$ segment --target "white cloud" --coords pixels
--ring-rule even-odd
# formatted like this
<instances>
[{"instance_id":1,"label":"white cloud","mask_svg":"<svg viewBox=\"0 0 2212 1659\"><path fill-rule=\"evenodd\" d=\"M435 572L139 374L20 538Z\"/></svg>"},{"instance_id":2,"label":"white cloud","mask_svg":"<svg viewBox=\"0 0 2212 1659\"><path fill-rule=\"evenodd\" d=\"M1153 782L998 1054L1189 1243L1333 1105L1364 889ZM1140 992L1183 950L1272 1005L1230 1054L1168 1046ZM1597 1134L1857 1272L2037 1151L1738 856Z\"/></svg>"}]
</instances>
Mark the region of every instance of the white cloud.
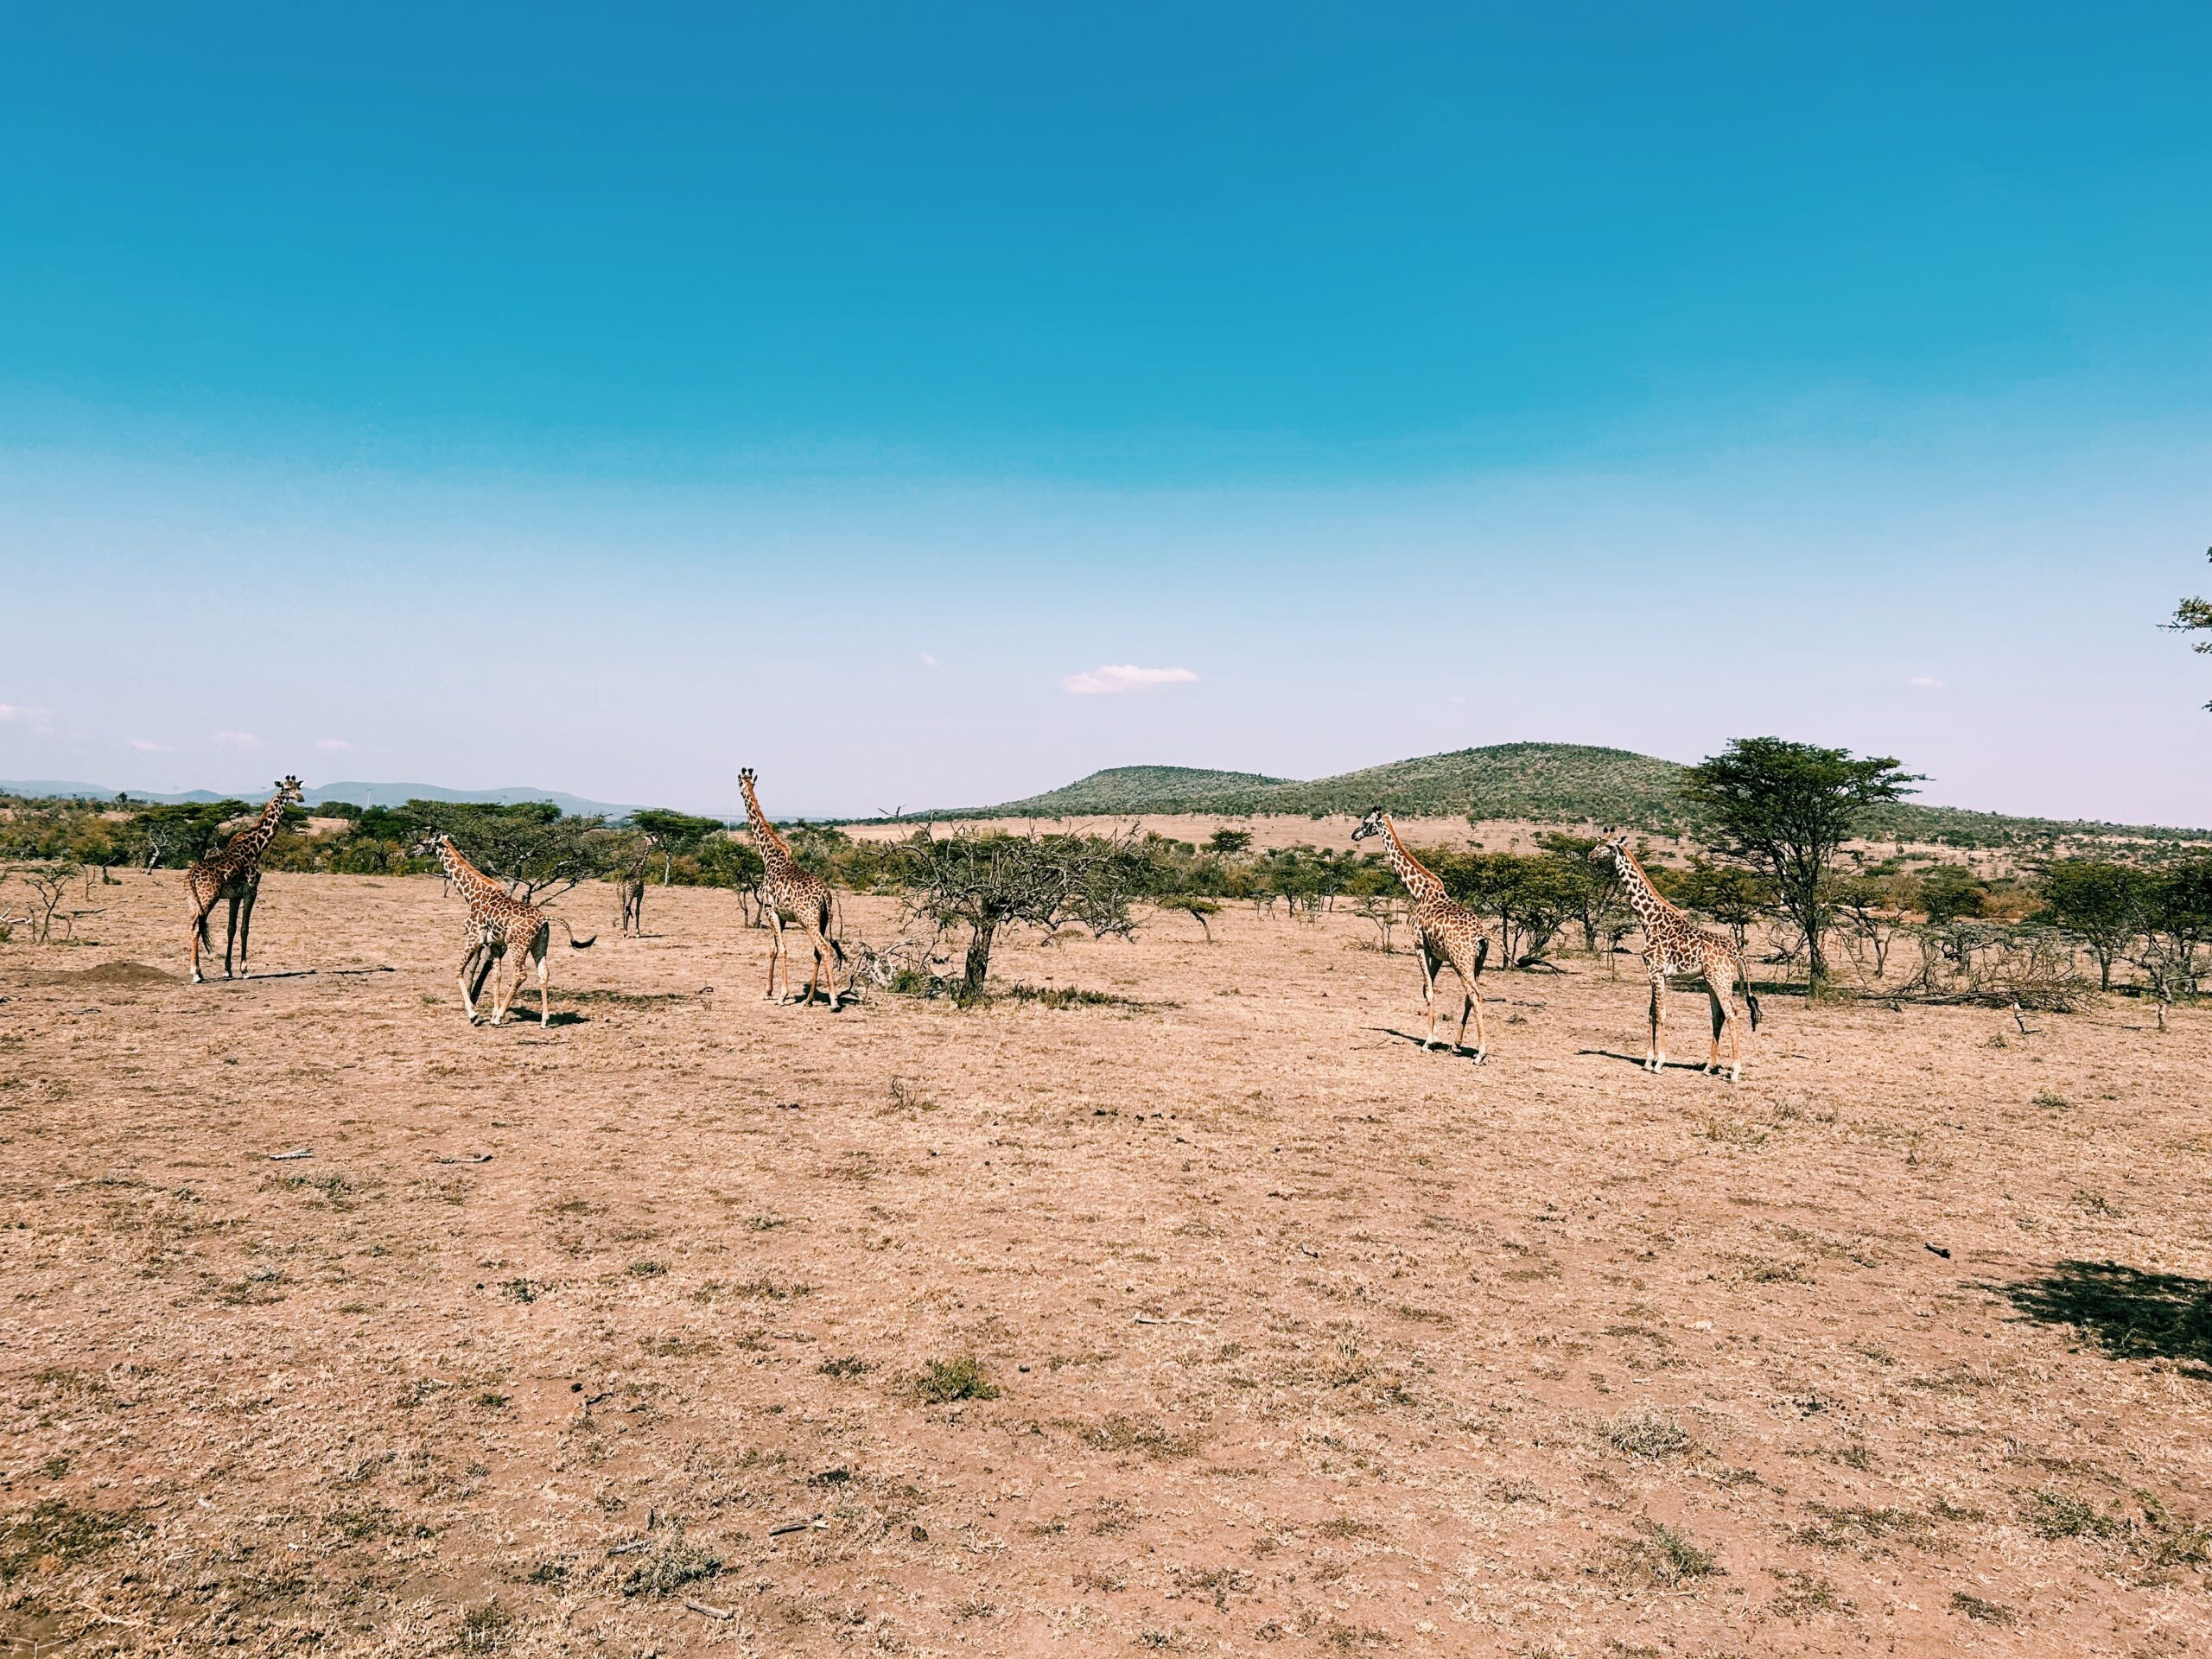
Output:
<instances>
[{"instance_id":1,"label":"white cloud","mask_svg":"<svg viewBox=\"0 0 2212 1659\"><path fill-rule=\"evenodd\" d=\"M1937 678L1918 675L1909 679L1907 683L1910 687L1916 690L1941 690L1948 689L1948 683Z\"/></svg>"},{"instance_id":2,"label":"white cloud","mask_svg":"<svg viewBox=\"0 0 2212 1659\"><path fill-rule=\"evenodd\" d=\"M231 730L222 730L213 733L211 741L218 747L249 751L263 747L263 740L256 734L248 732Z\"/></svg>"},{"instance_id":3,"label":"white cloud","mask_svg":"<svg viewBox=\"0 0 2212 1659\"><path fill-rule=\"evenodd\" d=\"M920 652L917 653L917 660L924 667L933 670L939 668L939 660L928 652Z\"/></svg>"},{"instance_id":4,"label":"white cloud","mask_svg":"<svg viewBox=\"0 0 2212 1659\"><path fill-rule=\"evenodd\" d=\"M1200 678L1194 671L1180 667L1155 668L1125 664L1104 665L1092 671L1070 675L1059 683L1062 690L1075 695L1103 695L1146 690L1166 684L1192 683Z\"/></svg>"},{"instance_id":5,"label":"white cloud","mask_svg":"<svg viewBox=\"0 0 2212 1659\"><path fill-rule=\"evenodd\" d=\"M133 738L127 741L130 747L137 752L149 753L166 753L174 752L171 747L149 740Z\"/></svg>"},{"instance_id":6,"label":"white cloud","mask_svg":"<svg viewBox=\"0 0 2212 1659\"><path fill-rule=\"evenodd\" d=\"M22 725L41 734L51 731L51 712L45 708L0 702L0 724Z\"/></svg>"},{"instance_id":7,"label":"white cloud","mask_svg":"<svg viewBox=\"0 0 2212 1659\"><path fill-rule=\"evenodd\" d=\"M315 741L313 747L319 751L333 753L351 750L356 746L349 741L334 738L322 738Z\"/></svg>"}]
</instances>

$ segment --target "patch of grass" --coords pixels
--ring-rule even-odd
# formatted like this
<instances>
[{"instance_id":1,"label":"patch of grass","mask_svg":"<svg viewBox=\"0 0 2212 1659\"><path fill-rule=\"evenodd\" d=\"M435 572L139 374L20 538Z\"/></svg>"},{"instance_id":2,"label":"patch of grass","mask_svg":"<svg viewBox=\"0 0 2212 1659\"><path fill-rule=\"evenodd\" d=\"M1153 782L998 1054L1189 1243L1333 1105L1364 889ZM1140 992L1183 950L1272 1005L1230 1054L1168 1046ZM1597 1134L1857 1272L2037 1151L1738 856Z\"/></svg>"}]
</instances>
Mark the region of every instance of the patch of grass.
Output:
<instances>
[{"instance_id":1,"label":"patch of grass","mask_svg":"<svg viewBox=\"0 0 2212 1659\"><path fill-rule=\"evenodd\" d=\"M527 1305L535 1302L543 1293L546 1287L541 1283L525 1277L519 1277L501 1282L498 1287L501 1294L516 1302Z\"/></svg>"},{"instance_id":2,"label":"patch of grass","mask_svg":"<svg viewBox=\"0 0 2212 1659\"><path fill-rule=\"evenodd\" d=\"M1689 1433L1673 1415L1652 1408L1647 1408L1608 1420L1600 1426L1605 1443L1621 1454L1649 1461L1682 1453L1693 1444Z\"/></svg>"},{"instance_id":3,"label":"patch of grass","mask_svg":"<svg viewBox=\"0 0 2212 1659\"><path fill-rule=\"evenodd\" d=\"M1584 1566L1585 1573L1616 1587L1626 1590L1675 1590L1720 1572L1715 1553L1696 1546L1684 1533L1658 1522L1645 1522L1636 1535L1612 1541L1599 1549Z\"/></svg>"},{"instance_id":4,"label":"patch of grass","mask_svg":"<svg viewBox=\"0 0 2212 1659\"><path fill-rule=\"evenodd\" d=\"M1848 1614L1856 1611L1852 1604L1840 1596L1831 1582L1816 1575L1783 1569L1770 1569L1781 1588L1770 1605L1771 1611L1783 1618L1798 1621L1811 1615L1833 1612Z\"/></svg>"},{"instance_id":5,"label":"patch of grass","mask_svg":"<svg viewBox=\"0 0 2212 1659\"><path fill-rule=\"evenodd\" d=\"M937 1104L934 1099L923 1094L916 1087L894 1076L890 1081L888 1093L893 1106L897 1109L927 1112L936 1109Z\"/></svg>"},{"instance_id":6,"label":"patch of grass","mask_svg":"<svg viewBox=\"0 0 2212 1659\"><path fill-rule=\"evenodd\" d=\"M990 1382L982 1361L971 1352L929 1361L913 1380L912 1392L925 1404L942 1404L970 1400L985 1401L999 1397L1000 1389Z\"/></svg>"},{"instance_id":7,"label":"patch of grass","mask_svg":"<svg viewBox=\"0 0 2212 1659\"><path fill-rule=\"evenodd\" d=\"M2055 1540L2085 1537L2107 1538L2123 1529L2126 1522L2107 1515L2088 1500L2039 1488L2030 1494L2030 1508L2025 1518L2031 1529L2045 1539Z\"/></svg>"},{"instance_id":8,"label":"patch of grass","mask_svg":"<svg viewBox=\"0 0 2212 1659\"><path fill-rule=\"evenodd\" d=\"M2113 1203L2101 1194L2078 1190L2071 1195L2070 1202L2076 1207L2089 1214L2113 1219L2120 1218L2123 1213Z\"/></svg>"},{"instance_id":9,"label":"patch of grass","mask_svg":"<svg viewBox=\"0 0 2212 1659\"><path fill-rule=\"evenodd\" d=\"M1101 1422L1078 1429L1078 1439L1095 1449L1112 1452L1134 1451L1154 1461L1175 1461L1194 1455L1198 1446L1198 1436L1174 1434L1155 1420L1127 1414L1113 1414Z\"/></svg>"},{"instance_id":10,"label":"patch of grass","mask_svg":"<svg viewBox=\"0 0 2212 1659\"><path fill-rule=\"evenodd\" d=\"M1902 1508L1858 1505L1832 1506L1815 1502L1808 1506L1817 1518L1798 1530L1795 1535L1799 1542L1830 1550L1853 1547L1878 1551L1894 1541L1918 1546L1929 1541L1931 1525L1927 1516Z\"/></svg>"},{"instance_id":11,"label":"patch of grass","mask_svg":"<svg viewBox=\"0 0 2212 1659\"><path fill-rule=\"evenodd\" d=\"M2018 1615L2010 1608L1964 1592L1955 1592L1949 1599L1950 1609L1973 1621L2000 1626L2010 1626L2018 1623Z\"/></svg>"},{"instance_id":12,"label":"patch of grass","mask_svg":"<svg viewBox=\"0 0 2212 1659\"><path fill-rule=\"evenodd\" d=\"M0 1524L0 1584L7 1584L32 1567L48 1563L65 1566L92 1559L116 1545L141 1535L145 1529L134 1515L76 1506L63 1499L46 1499Z\"/></svg>"},{"instance_id":13,"label":"patch of grass","mask_svg":"<svg viewBox=\"0 0 2212 1659\"><path fill-rule=\"evenodd\" d=\"M835 1377L850 1379L863 1376L873 1369L869 1362L855 1355L832 1358L822 1362L817 1368L818 1374Z\"/></svg>"},{"instance_id":14,"label":"patch of grass","mask_svg":"<svg viewBox=\"0 0 2212 1659\"><path fill-rule=\"evenodd\" d=\"M1126 1578L1110 1567L1100 1566L1084 1566L1072 1573L1071 1582L1077 1589L1114 1592L1126 1588Z\"/></svg>"},{"instance_id":15,"label":"patch of grass","mask_svg":"<svg viewBox=\"0 0 2212 1659\"><path fill-rule=\"evenodd\" d=\"M2054 1091L2044 1090L2032 1096L2031 1103L2037 1107L2050 1109L2067 1109L2072 1104L2066 1097Z\"/></svg>"},{"instance_id":16,"label":"patch of grass","mask_svg":"<svg viewBox=\"0 0 2212 1659\"><path fill-rule=\"evenodd\" d=\"M475 1404L480 1408L494 1411L504 1410L511 1402L511 1395L487 1389L476 1396Z\"/></svg>"},{"instance_id":17,"label":"patch of grass","mask_svg":"<svg viewBox=\"0 0 2212 1659\"><path fill-rule=\"evenodd\" d=\"M807 1296L811 1294L813 1287L804 1283L780 1284L764 1276L729 1287L730 1294L742 1298L780 1302Z\"/></svg>"},{"instance_id":18,"label":"patch of grass","mask_svg":"<svg viewBox=\"0 0 2212 1659\"><path fill-rule=\"evenodd\" d=\"M468 1611L462 1619L460 1638L460 1650L466 1655L495 1652L515 1638L515 1620L495 1599Z\"/></svg>"},{"instance_id":19,"label":"patch of grass","mask_svg":"<svg viewBox=\"0 0 2212 1659\"><path fill-rule=\"evenodd\" d=\"M641 1259L629 1263L625 1269L626 1274L639 1279L663 1276L669 1271L666 1264L654 1259Z\"/></svg>"},{"instance_id":20,"label":"patch of grass","mask_svg":"<svg viewBox=\"0 0 2212 1659\"><path fill-rule=\"evenodd\" d=\"M666 1597L688 1586L711 1578L721 1572L724 1564L721 1557L703 1548L689 1543L680 1534L657 1544L622 1578L620 1588L624 1597Z\"/></svg>"},{"instance_id":21,"label":"patch of grass","mask_svg":"<svg viewBox=\"0 0 2212 1659\"><path fill-rule=\"evenodd\" d=\"M1042 988L1015 982L989 995L988 1000L1062 1009L1086 1007L1110 1007L1141 1012L1173 1008L1178 1005L1166 1001L1148 1001L1128 996L1077 988Z\"/></svg>"}]
</instances>

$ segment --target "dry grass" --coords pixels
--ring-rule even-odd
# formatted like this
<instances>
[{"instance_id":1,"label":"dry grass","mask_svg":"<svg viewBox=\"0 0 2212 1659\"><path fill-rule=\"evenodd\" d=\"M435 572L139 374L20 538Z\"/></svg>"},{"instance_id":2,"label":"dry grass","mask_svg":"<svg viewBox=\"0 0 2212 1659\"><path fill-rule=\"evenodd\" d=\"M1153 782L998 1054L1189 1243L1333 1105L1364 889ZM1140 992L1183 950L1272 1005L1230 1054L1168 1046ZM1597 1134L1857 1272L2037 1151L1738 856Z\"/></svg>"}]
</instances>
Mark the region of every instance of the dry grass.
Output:
<instances>
[{"instance_id":1,"label":"dry grass","mask_svg":"<svg viewBox=\"0 0 2212 1659\"><path fill-rule=\"evenodd\" d=\"M400 971L186 987L175 876L124 876L91 945L0 948L0 1642L79 1656L1033 1652L2183 1654L2212 1643L2212 1496L2197 1449L2212 1389L2212 1243L2201 1221L2212 1013L2179 1008L2162 1035L2119 1001L2020 1034L2003 1012L1770 998L1744 1084L1643 1071L1637 978L1569 955L1560 975L1486 974L1500 1045L1490 1066L1419 1052L1414 964L1367 950L1356 917L1292 922L1225 906L1213 947L1173 925L1122 941L1005 942L994 976L1038 990L963 1012L942 999L879 997L837 1015L760 1001L766 944L722 893L656 894L656 934L561 960L553 1028L467 1029L449 995L454 914L435 881L270 876L256 918L268 969L309 968L324 938ZM849 899L850 925L887 936L884 906ZM568 900L588 929L611 894Z\"/></svg>"}]
</instances>

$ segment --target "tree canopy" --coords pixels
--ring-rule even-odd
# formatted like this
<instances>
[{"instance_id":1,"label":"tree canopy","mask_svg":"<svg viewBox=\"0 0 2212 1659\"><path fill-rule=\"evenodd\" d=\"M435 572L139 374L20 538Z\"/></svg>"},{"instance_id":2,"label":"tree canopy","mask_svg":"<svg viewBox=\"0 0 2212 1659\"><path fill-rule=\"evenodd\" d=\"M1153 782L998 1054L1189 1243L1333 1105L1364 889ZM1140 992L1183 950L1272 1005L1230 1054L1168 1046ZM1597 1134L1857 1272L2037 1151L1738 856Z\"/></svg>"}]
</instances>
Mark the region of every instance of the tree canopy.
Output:
<instances>
[{"instance_id":1,"label":"tree canopy","mask_svg":"<svg viewBox=\"0 0 2212 1659\"><path fill-rule=\"evenodd\" d=\"M1826 974L1821 940L1832 915L1827 889L1832 860L1872 810L1910 794L1921 776L1906 773L1894 757L1854 757L1849 751L1768 737L1733 740L1724 753L1688 770L1684 792L1710 816L1716 849L1764 872L1774 883L1778 905L1805 934L1811 982L1817 988Z\"/></svg>"}]
</instances>

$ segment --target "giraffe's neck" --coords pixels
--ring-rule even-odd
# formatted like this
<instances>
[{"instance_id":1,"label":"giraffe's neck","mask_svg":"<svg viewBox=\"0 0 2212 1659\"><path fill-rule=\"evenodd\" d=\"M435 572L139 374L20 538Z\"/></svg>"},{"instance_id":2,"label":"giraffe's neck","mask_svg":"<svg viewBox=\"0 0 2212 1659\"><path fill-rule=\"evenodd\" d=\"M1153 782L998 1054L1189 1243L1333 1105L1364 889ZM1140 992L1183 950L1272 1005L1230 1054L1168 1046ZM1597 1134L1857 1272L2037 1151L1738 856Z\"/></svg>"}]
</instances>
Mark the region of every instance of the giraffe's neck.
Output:
<instances>
[{"instance_id":1,"label":"giraffe's neck","mask_svg":"<svg viewBox=\"0 0 2212 1659\"><path fill-rule=\"evenodd\" d=\"M438 844L438 856L446 874L473 903L489 898L505 896L503 889L469 863L449 839L442 839Z\"/></svg>"},{"instance_id":2,"label":"giraffe's neck","mask_svg":"<svg viewBox=\"0 0 2212 1659\"><path fill-rule=\"evenodd\" d=\"M741 781L749 823L766 870L780 874L796 869L797 866L789 846L772 827L760 807L751 783Z\"/></svg>"},{"instance_id":3,"label":"giraffe's neck","mask_svg":"<svg viewBox=\"0 0 2212 1659\"><path fill-rule=\"evenodd\" d=\"M1648 933L1661 920L1680 918L1680 912L1661 896L1637 860L1624 849L1617 849L1615 861L1623 882L1624 897Z\"/></svg>"},{"instance_id":4,"label":"giraffe's neck","mask_svg":"<svg viewBox=\"0 0 2212 1659\"><path fill-rule=\"evenodd\" d=\"M1426 899L1440 895L1444 891L1443 883L1414 856L1400 838L1393 821L1386 816L1383 820L1386 840L1386 855L1404 886L1416 899Z\"/></svg>"},{"instance_id":5,"label":"giraffe's neck","mask_svg":"<svg viewBox=\"0 0 2212 1659\"><path fill-rule=\"evenodd\" d=\"M228 849L234 857L245 861L257 861L272 840L281 824L285 798L280 793L270 798L256 822L232 837Z\"/></svg>"}]
</instances>

